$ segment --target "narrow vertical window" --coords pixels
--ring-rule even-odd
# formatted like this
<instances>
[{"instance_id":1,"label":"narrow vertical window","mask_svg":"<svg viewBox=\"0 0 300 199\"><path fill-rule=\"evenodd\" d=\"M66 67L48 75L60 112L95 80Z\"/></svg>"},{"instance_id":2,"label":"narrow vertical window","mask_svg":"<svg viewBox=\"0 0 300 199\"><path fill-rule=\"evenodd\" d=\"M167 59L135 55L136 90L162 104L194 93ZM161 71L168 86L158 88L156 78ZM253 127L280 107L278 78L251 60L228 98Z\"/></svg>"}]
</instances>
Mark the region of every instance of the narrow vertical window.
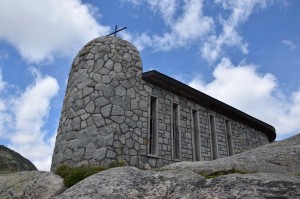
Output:
<instances>
[{"instance_id":1,"label":"narrow vertical window","mask_svg":"<svg viewBox=\"0 0 300 199\"><path fill-rule=\"evenodd\" d=\"M149 113L150 111L149 130L149 154L156 155L157 153L157 98L153 97L151 97L150 102Z\"/></svg>"},{"instance_id":2,"label":"narrow vertical window","mask_svg":"<svg viewBox=\"0 0 300 199\"><path fill-rule=\"evenodd\" d=\"M210 125L211 141L212 155L212 159L214 160L218 158L217 147L217 141L215 129L215 117L212 115L210 115L209 119Z\"/></svg>"},{"instance_id":3,"label":"narrow vertical window","mask_svg":"<svg viewBox=\"0 0 300 199\"><path fill-rule=\"evenodd\" d=\"M225 123L227 137L228 149L228 154L229 156L233 155L233 150L232 137L231 126L229 120L226 120Z\"/></svg>"},{"instance_id":4,"label":"narrow vertical window","mask_svg":"<svg viewBox=\"0 0 300 199\"><path fill-rule=\"evenodd\" d=\"M201 159L201 148L199 125L198 115L198 111L196 110L192 110L193 129L194 139L195 155L195 159L196 161L200 161Z\"/></svg>"},{"instance_id":5,"label":"narrow vertical window","mask_svg":"<svg viewBox=\"0 0 300 199\"><path fill-rule=\"evenodd\" d=\"M180 137L179 114L179 105L175 104L174 103L172 108L173 116L173 125L172 129L173 145L173 158L176 159L180 159Z\"/></svg>"}]
</instances>

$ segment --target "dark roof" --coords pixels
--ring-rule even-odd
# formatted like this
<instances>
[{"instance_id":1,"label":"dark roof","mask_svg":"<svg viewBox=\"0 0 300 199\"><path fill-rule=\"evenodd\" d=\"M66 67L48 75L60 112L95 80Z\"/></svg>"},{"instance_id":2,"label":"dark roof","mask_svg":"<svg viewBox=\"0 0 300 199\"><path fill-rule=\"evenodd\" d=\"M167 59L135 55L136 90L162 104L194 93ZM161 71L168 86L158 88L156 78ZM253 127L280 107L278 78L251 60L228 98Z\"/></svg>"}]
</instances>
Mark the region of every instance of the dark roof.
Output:
<instances>
[{"instance_id":1,"label":"dark roof","mask_svg":"<svg viewBox=\"0 0 300 199\"><path fill-rule=\"evenodd\" d=\"M245 113L231 106L224 103L201 92L193 88L174 79L163 74L157 71L153 70L152 71L144 72L143 74L143 78L145 81L160 87L164 89L172 92L204 106L217 112L223 115L247 125L264 133L268 138L270 142L274 141L276 137L276 132L274 127Z\"/></svg>"}]
</instances>

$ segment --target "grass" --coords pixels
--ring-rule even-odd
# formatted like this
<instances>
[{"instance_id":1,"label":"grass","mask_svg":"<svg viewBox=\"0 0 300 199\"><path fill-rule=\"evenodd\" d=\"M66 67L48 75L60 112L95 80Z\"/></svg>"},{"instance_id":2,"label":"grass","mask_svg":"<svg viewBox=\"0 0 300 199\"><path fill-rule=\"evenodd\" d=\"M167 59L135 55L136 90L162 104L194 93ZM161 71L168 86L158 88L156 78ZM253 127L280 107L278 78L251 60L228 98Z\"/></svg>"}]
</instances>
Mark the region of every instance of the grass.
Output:
<instances>
[{"instance_id":1,"label":"grass","mask_svg":"<svg viewBox=\"0 0 300 199\"><path fill-rule=\"evenodd\" d=\"M57 168L54 173L60 176L64 179L64 184L66 187L70 187L88 177L99 172L112 168L118 167L125 166L125 162L123 161L112 161L112 162L109 166L105 167L99 166L87 166L71 167L67 165L61 165L58 167Z\"/></svg>"},{"instance_id":2,"label":"grass","mask_svg":"<svg viewBox=\"0 0 300 199\"><path fill-rule=\"evenodd\" d=\"M253 173L255 172L252 172L241 170L234 168L233 169L227 170L216 171L211 173L207 173L206 171L201 171L199 174L204 177L209 179L214 178L225 175L237 173L242 174L246 174Z\"/></svg>"}]
</instances>

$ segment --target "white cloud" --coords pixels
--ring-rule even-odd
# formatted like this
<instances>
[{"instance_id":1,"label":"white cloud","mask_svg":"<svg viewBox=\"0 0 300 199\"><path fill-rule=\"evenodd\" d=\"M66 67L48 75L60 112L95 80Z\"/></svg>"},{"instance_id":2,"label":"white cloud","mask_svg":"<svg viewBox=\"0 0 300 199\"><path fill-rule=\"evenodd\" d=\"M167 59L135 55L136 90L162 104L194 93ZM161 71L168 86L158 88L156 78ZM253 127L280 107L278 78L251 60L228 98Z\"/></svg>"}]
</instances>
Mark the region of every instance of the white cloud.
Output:
<instances>
[{"instance_id":1,"label":"white cloud","mask_svg":"<svg viewBox=\"0 0 300 199\"><path fill-rule=\"evenodd\" d=\"M147 3L152 11L159 14L162 18L167 26L169 31L162 34L155 34L151 35L147 33L137 34L131 34L131 41L141 49L146 47L150 47L156 50L161 51L159 50L166 51L170 50L173 48L185 46L193 42L198 41L204 36L208 34L213 30L214 26L213 19L210 17L203 15L203 0L187 0L182 2L178 0L146 0ZM129 0L128 2L135 3Z\"/></svg>"},{"instance_id":2,"label":"white cloud","mask_svg":"<svg viewBox=\"0 0 300 199\"><path fill-rule=\"evenodd\" d=\"M127 2L131 3L135 5L139 5L143 2L140 0L121 0L121 2Z\"/></svg>"},{"instance_id":3,"label":"white cloud","mask_svg":"<svg viewBox=\"0 0 300 199\"><path fill-rule=\"evenodd\" d=\"M2 99L1 97L0 99L0 138L6 136L6 129L10 126L12 119L11 115L8 113L7 112L8 107L10 107L10 104L8 104L6 98ZM3 79L2 71L0 68L0 94L3 95L3 91L4 93L7 86L7 84Z\"/></svg>"},{"instance_id":4,"label":"white cloud","mask_svg":"<svg viewBox=\"0 0 300 199\"><path fill-rule=\"evenodd\" d=\"M213 73L214 79L210 82L205 82L200 78L196 77L188 84L191 86L205 93L253 116L274 126L277 131L278 138L281 139L291 134L300 133L300 90L296 91L290 96L285 96L281 93L275 76L271 74L260 74L257 70L257 66L251 64L241 63L236 66L233 65L229 59L223 58L221 62L216 67Z\"/></svg>"},{"instance_id":5,"label":"white cloud","mask_svg":"<svg viewBox=\"0 0 300 199\"><path fill-rule=\"evenodd\" d=\"M152 39L148 34L144 33L142 33L138 35L133 35L130 33L126 31L123 31L118 34L125 40L132 41L137 49L140 51L141 51L147 46L151 46L153 41L152 40Z\"/></svg>"},{"instance_id":6,"label":"white cloud","mask_svg":"<svg viewBox=\"0 0 300 199\"><path fill-rule=\"evenodd\" d=\"M15 46L23 58L30 62L51 61L54 55L68 55L77 51L85 43L93 38L107 34L110 28L98 24L92 14L96 11L89 5L82 4L80 0L42 0L44 1L36 0L19 1L17 0L5 0L0 2L0 39L3 39Z\"/></svg>"},{"instance_id":7,"label":"white cloud","mask_svg":"<svg viewBox=\"0 0 300 199\"><path fill-rule=\"evenodd\" d=\"M166 24L171 25L172 25L174 21L174 17L175 13L178 8L179 0L147 0L148 5L149 4L151 8L155 13L157 10L162 17Z\"/></svg>"},{"instance_id":8,"label":"white cloud","mask_svg":"<svg viewBox=\"0 0 300 199\"><path fill-rule=\"evenodd\" d=\"M265 8L274 1L260 0L239 1L233 0L216 0L212 3L220 7L220 11L216 17L203 14L204 0L146 0L142 1L130 0L123 0L123 2L128 2L138 6L146 3L154 13L158 13L164 21L167 30L160 34L156 33L152 34L147 33L137 34L131 34L131 42L139 46L139 49L144 49L146 46L158 51L168 51L178 47L183 47L193 45L199 46L201 52L201 56L211 64L220 58L224 52L223 49L225 46L236 47L240 49L242 53L247 54L248 52L248 44L239 32L240 25L246 22L254 11L255 11L259 8ZM219 25L221 29L218 29Z\"/></svg>"},{"instance_id":9,"label":"white cloud","mask_svg":"<svg viewBox=\"0 0 300 199\"><path fill-rule=\"evenodd\" d=\"M3 80L2 70L0 68L0 92L4 89L7 83Z\"/></svg>"},{"instance_id":10,"label":"white cloud","mask_svg":"<svg viewBox=\"0 0 300 199\"><path fill-rule=\"evenodd\" d=\"M225 19L220 15L219 21L222 27L222 30L220 34L214 34L208 37L201 48L201 53L203 58L211 63L217 60L222 54L222 50L225 45L230 46L234 46L239 47L243 54L248 54L248 44L244 41L243 37L239 34L237 29L240 25L248 20L249 16L253 13L256 8L265 8L267 5L267 1L263 0L239 1L233 0L227 1L229 0L215 0L215 3L220 5L225 10L230 10L231 13L227 19Z\"/></svg>"},{"instance_id":11,"label":"white cloud","mask_svg":"<svg viewBox=\"0 0 300 199\"><path fill-rule=\"evenodd\" d=\"M293 50L297 48L297 45L292 42L293 41L287 40L282 40L282 43L288 47Z\"/></svg>"},{"instance_id":12,"label":"white cloud","mask_svg":"<svg viewBox=\"0 0 300 199\"><path fill-rule=\"evenodd\" d=\"M49 76L42 76L38 71L34 70L33 71L35 78L34 83L28 86L24 91L19 94L13 94L8 98L0 99L0 128L5 134L0 134L0 138L5 139L9 141L9 147L23 155L24 157L28 158L41 170L49 170L50 168L52 154L54 145L52 140L54 138L46 138L48 132L44 131L43 128L47 120L50 109L50 100L57 94L59 87L56 79ZM4 119L5 123L2 122Z\"/></svg>"}]
</instances>

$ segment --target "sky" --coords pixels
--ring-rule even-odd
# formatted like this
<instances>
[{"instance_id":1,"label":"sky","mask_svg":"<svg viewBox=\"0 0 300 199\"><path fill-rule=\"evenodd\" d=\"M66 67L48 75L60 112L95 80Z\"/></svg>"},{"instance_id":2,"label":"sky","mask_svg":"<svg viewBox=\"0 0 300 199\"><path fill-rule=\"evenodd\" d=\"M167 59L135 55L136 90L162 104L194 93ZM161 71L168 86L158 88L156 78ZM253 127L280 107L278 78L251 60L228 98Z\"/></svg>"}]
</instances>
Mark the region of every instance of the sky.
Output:
<instances>
[{"instance_id":1,"label":"sky","mask_svg":"<svg viewBox=\"0 0 300 199\"><path fill-rule=\"evenodd\" d=\"M121 32L117 36L129 41L139 49L143 64L143 71L156 70L195 88L275 127L278 141L300 132L300 0L131 0L25 0L0 0L0 144L8 146L33 162L41 170L49 170L67 81L72 61L80 49L89 41L97 37L106 35L114 30L115 26L128 28Z\"/></svg>"}]
</instances>

